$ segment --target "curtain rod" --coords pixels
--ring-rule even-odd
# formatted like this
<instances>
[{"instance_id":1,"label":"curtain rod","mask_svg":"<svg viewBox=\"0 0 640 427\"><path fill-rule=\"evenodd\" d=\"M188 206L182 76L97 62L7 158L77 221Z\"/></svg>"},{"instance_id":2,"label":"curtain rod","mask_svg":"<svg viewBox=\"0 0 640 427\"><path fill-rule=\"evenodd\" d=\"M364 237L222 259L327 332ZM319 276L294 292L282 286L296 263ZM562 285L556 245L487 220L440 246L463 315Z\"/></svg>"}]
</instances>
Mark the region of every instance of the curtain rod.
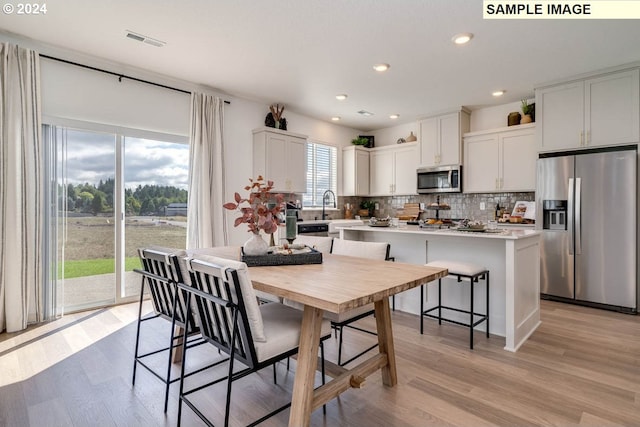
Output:
<instances>
[{"instance_id":1,"label":"curtain rod","mask_svg":"<svg viewBox=\"0 0 640 427\"><path fill-rule=\"evenodd\" d=\"M84 68L112 75L118 77L120 82L124 78L135 81L148 84L167 89L187 94L191 94L191 92L184 90L161 84L118 73L87 65L51 56L43 54L39 54L40 57ZM224 100L224 104L230 104L230 101Z\"/></svg>"}]
</instances>

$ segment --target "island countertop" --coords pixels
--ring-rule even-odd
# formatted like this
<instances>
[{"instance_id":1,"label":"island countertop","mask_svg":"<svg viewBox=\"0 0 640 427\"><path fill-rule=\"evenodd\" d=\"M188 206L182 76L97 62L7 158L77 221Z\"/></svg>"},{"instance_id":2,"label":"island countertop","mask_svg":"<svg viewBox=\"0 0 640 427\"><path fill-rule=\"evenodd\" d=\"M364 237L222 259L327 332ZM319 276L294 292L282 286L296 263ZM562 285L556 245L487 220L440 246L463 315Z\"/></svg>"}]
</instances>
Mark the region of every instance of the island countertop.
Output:
<instances>
[{"instance_id":1,"label":"island countertop","mask_svg":"<svg viewBox=\"0 0 640 427\"><path fill-rule=\"evenodd\" d=\"M416 225L401 225L397 227L378 227L366 225L361 226L345 227L338 226L335 228L339 230L343 228L354 231L361 231L389 233L400 233L417 234L429 236L437 235L438 236L450 236L472 238L497 239L516 240L541 235L540 231L532 229L501 229L500 227L495 231L486 231L482 232L470 231L462 231L451 228L439 229L421 228Z\"/></svg>"},{"instance_id":2,"label":"island countertop","mask_svg":"<svg viewBox=\"0 0 640 427\"><path fill-rule=\"evenodd\" d=\"M438 260L446 260L471 263L482 266L490 271L490 334L505 337L505 350L516 351L540 325L540 250L541 232L533 229L522 229L506 228L500 232L476 232L451 229L428 229L413 225L402 224L398 227L378 227L366 225L339 228L341 239L384 242L390 244L390 255L400 262L422 264ZM442 300L449 306L462 310L468 309L470 297L468 287L462 285L453 278L444 283ZM414 314L420 314L420 289L413 289L396 295L395 301L397 309ZM427 290L426 309L434 307L438 300L438 284L424 285ZM474 292L474 305L481 311L485 306L486 288L478 285ZM461 313L452 312L451 316L460 321L469 320ZM487 327L482 323L475 328L483 331Z\"/></svg>"}]
</instances>

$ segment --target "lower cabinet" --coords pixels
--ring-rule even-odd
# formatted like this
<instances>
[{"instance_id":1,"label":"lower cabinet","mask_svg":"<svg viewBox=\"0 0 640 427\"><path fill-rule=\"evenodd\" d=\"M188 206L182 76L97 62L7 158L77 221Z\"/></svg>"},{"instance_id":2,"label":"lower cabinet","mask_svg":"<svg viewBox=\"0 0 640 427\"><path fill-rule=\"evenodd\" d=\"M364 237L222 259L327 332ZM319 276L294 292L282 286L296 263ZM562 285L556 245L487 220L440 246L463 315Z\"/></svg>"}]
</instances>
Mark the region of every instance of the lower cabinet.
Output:
<instances>
[{"instance_id":1,"label":"lower cabinet","mask_svg":"<svg viewBox=\"0 0 640 427\"><path fill-rule=\"evenodd\" d=\"M516 129L504 128L493 131L484 131L465 134L464 141L463 192L496 192L535 191L536 183L536 172L537 150L535 135L535 124L519 125Z\"/></svg>"}]
</instances>

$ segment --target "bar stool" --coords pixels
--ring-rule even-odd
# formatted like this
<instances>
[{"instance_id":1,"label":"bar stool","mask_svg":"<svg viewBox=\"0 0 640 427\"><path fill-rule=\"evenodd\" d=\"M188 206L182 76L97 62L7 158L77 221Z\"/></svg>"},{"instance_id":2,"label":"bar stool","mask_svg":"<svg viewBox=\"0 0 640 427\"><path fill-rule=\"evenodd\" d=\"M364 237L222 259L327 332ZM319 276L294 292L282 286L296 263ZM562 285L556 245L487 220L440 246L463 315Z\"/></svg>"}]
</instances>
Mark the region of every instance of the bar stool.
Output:
<instances>
[{"instance_id":1,"label":"bar stool","mask_svg":"<svg viewBox=\"0 0 640 427\"><path fill-rule=\"evenodd\" d=\"M420 332L422 335L424 330L423 323L424 317L437 318L440 325L445 321L463 326L469 327L470 335L470 349L473 349L473 333L474 327L481 323L486 321L486 336L489 337L489 270L482 266L476 264L450 261L434 261L426 264L426 266L442 268L448 269L449 276L457 277L457 281L460 282L464 279L470 280L470 307L469 311L442 305L442 290L441 283L442 279L438 279L438 305L428 310L424 310L424 284L421 288L421 317ZM474 313L474 283L478 283L479 279L485 280L486 286L486 314ZM468 323L466 323L442 317L442 309L450 310L471 315ZM434 310L438 310L438 316L429 313Z\"/></svg>"}]
</instances>

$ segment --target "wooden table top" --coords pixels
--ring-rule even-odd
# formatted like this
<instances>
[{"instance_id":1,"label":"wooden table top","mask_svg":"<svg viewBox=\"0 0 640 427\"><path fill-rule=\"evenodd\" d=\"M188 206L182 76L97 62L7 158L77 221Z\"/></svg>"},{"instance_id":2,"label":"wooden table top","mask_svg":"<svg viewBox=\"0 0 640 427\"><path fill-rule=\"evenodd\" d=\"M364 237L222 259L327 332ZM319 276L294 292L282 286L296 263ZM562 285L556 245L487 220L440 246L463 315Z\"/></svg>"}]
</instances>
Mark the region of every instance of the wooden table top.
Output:
<instances>
[{"instance_id":1,"label":"wooden table top","mask_svg":"<svg viewBox=\"0 0 640 427\"><path fill-rule=\"evenodd\" d=\"M249 267L249 273L255 289L325 310L331 312L338 313L362 306L421 285L447 275L447 270L419 265L329 254L323 254L323 263L319 264ZM189 255L197 258L198 254L211 255L232 259L240 260L240 247L214 247L187 251Z\"/></svg>"},{"instance_id":2,"label":"wooden table top","mask_svg":"<svg viewBox=\"0 0 640 427\"><path fill-rule=\"evenodd\" d=\"M278 296L316 307L331 312L338 313L362 306L421 285L447 275L447 270L427 266L328 254L323 254L323 263L319 264L258 267L250 267L249 272L254 288Z\"/></svg>"}]
</instances>

